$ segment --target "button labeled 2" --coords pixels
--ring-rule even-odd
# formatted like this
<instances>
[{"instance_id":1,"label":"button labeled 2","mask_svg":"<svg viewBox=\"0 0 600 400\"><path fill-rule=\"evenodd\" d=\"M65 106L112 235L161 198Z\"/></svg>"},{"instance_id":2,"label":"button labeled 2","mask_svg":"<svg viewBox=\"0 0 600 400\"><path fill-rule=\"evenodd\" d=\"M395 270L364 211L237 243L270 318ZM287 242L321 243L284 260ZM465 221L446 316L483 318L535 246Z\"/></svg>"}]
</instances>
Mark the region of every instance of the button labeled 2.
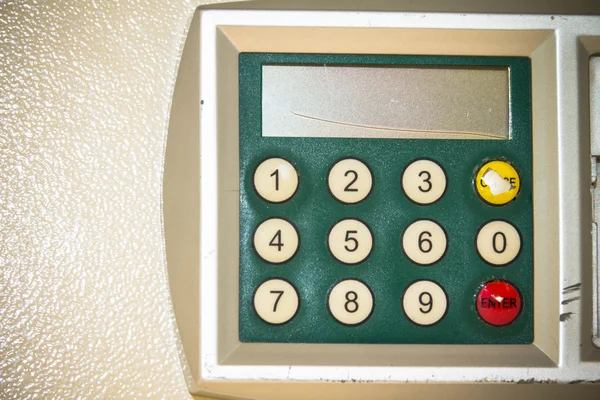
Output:
<instances>
[{"instance_id":1,"label":"button labeled 2","mask_svg":"<svg viewBox=\"0 0 600 400\"><path fill-rule=\"evenodd\" d=\"M263 282L257 289L254 294L253 303L254 308L258 316L265 322L272 325L280 325L288 322L296 316L300 306L300 299L296 289L289 281L279 278L274 278Z\"/></svg>"},{"instance_id":2,"label":"button labeled 2","mask_svg":"<svg viewBox=\"0 0 600 400\"><path fill-rule=\"evenodd\" d=\"M336 162L329 171L327 181L329 190L334 197L339 201L346 204L355 204L360 202L366 198L371 192L373 185L373 178L369 167L363 162L355 158L346 158Z\"/></svg>"},{"instance_id":3,"label":"button labeled 2","mask_svg":"<svg viewBox=\"0 0 600 400\"><path fill-rule=\"evenodd\" d=\"M271 218L264 221L259 225L254 234L253 243L257 253L264 260L273 264L279 264L290 260L296 253L298 249L300 240L297 230L291 223L284 219L280 218Z\"/></svg>"}]
</instances>

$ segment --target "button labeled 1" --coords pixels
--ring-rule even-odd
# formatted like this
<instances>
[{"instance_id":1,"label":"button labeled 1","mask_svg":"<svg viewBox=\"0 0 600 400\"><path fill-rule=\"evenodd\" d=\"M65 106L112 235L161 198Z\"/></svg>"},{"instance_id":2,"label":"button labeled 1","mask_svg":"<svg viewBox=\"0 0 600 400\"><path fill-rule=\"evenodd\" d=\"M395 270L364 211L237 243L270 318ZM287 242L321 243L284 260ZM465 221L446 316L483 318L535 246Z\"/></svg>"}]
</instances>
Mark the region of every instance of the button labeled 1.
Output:
<instances>
[{"instance_id":1,"label":"button labeled 1","mask_svg":"<svg viewBox=\"0 0 600 400\"><path fill-rule=\"evenodd\" d=\"M413 262L419 265L426 266L433 264L440 260L445 254L447 247L447 237L443 228L436 222L432 220L422 219L414 222L408 226L403 235L402 240L402 247L407 257Z\"/></svg>"},{"instance_id":2,"label":"button labeled 1","mask_svg":"<svg viewBox=\"0 0 600 400\"><path fill-rule=\"evenodd\" d=\"M273 264L279 264L290 260L297 252L299 245L299 236L297 230L291 223L284 219L278 218L270 218L261 223L256 230L254 235L253 242L256 251L261 258L266 261Z\"/></svg>"},{"instance_id":3,"label":"button labeled 1","mask_svg":"<svg viewBox=\"0 0 600 400\"><path fill-rule=\"evenodd\" d=\"M495 220L485 224L479 229L476 240L476 245L478 253L484 261L495 266L504 266L512 262L518 255L521 249L521 239L519 231L511 224L502 220Z\"/></svg>"},{"instance_id":4,"label":"button labeled 1","mask_svg":"<svg viewBox=\"0 0 600 400\"><path fill-rule=\"evenodd\" d=\"M256 191L261 198L269 202L276 203L281 203L287 201L294 195L298 188L299 182L298 174L294 166L288 161L282 158L270 158L265 160L259 165L255 171L253 179L254 186Z\"/></svg>"},{"instance_id":5,"label":"button labeled 1","mask_svg":"<svg viewBox=\"0 0 600 400\"><path fill-rule=\"evenodd\" d=\"M441 198L445 192L447 184L447 179L444 171L441 166L432 160L426 159L418 159L409 164L403 172L401 185L406 196L412 201L418 204L425 205L432 204Z\"/></svg>"},{"instance_id":6,"label":"button labeled 1","mask_svg":"<svg viewBox=\"0 0 600 400\"><path fill-rule=\"evenodd\" d=\"M369 287L361 281L353 279L347 279L339 282L331 289L328 298L328 309L335 320L344 325L354 326L363 323L369 318L373 311L374 307L374 297Z\"/></svg>"},{"instance_id":7,"label":"button labeled 1","mask_svg":"<svg viewBox=\"0 0 600 400\"><path fill-rule=\"evenodd\" d=\"M328 187L332 195L339 201L346 204L353 204L358 203L366 198L370 194L373 184L373 178L369 167L363 162L355 158L345 158L335 163L329 172L327 181Z\"/></svg>"},{"instance_id":8,"label":"button labeled 1","mask_svg":"<svg viewBox=\"0 0 600 400\"><path fill-rule=\"evenodd\" d=\"M253 302L254 309L259 317L265 322L272 325L280 325L288 322L296 316L300 306L300 299L296 288L289 282L279 277L274 279L270 279L262 283L257 289L254 295Z\"/></svg>"},{"instance_id":9,"label":"button labeled 1","mask_svg":"<svg viewBox=\"0 0 600 400\"><path fill-rule=\"evenodd\" d=\"M405 291L402 300L402 305L404 313L410 321L418 325L425 326L430 326L440 321L445 315L448 308L448 301L446 293L442 287L436 282L429 280L420 280L411 284Z\"/></svg>"},{"instance_id":10,"label":"button labeled 1","mask_svg":"<svg viewBox=\"0 0 600 400\"><path fill-rule=\"evenodd\" d=\"M373 237L371 232L367 225L361 221L356 219L345 219L336 223L330 231L328 238L328 247L332 255L339 261L345 264L352 265L363 262L370 254L373 247Z\"/></svg>"}]
</instances>

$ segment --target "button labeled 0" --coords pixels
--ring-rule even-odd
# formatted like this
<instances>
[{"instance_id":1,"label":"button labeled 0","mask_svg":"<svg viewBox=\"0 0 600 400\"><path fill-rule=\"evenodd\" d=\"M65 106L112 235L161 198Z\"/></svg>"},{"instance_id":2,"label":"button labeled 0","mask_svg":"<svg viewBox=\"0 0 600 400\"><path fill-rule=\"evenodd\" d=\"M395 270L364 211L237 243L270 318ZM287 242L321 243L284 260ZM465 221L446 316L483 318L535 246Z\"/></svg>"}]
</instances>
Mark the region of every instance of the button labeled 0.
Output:
<instances>
[{"instance_id":1,"label":"button labeled 0","mask_svg":"<svg viewBox=\"0 0 600 400\"><path fill-rule=\"evenodd\" d=\"M518 229L508 222L503 220L494 220L484 224L478 231L476 241L477 252L484 261L496 267L505 266L512 262L519 254L521 249L521 237Z\"/></svg>"}]
</instances>

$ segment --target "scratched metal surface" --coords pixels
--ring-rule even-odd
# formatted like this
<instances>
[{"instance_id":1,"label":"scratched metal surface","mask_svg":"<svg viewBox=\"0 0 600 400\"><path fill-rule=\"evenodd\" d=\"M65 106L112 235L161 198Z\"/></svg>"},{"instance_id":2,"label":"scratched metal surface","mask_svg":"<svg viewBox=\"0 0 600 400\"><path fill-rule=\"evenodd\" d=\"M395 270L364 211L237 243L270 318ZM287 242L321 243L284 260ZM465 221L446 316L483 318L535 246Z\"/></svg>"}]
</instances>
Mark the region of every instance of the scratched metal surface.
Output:
<instances>
[{"instance_id":1,"label":"scratched metal surface","mask_svg":"<svg viewBox=\"0 0 600 400\"><path fill-rule=\"evenodd\" d=\"M65 398L188 398L189 394L180 368L166 271L161 222L161 187L164 149L172 90L186 31L198 1L153 0L109 1L26 1L0 0L0 399Z\"/></svg>"}]
</instances>

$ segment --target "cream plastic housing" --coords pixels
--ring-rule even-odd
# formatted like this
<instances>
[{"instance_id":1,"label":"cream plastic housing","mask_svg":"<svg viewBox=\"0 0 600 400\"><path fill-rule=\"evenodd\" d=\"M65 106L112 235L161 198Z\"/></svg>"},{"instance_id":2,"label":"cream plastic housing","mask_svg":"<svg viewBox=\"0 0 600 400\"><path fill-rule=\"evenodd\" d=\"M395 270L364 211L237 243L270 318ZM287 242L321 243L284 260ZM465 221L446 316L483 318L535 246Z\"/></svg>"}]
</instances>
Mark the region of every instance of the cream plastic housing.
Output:
<instances>
[{"instance_id":1,"label":"cream plastic housing","mask_svg":"<svg viewBox=\"0 0 600 400\"><path fill-rule=\"evenodd\" d=\"M318 381L398 382L555 381L596 380L600 374L600 351L592 346L591 203L589 193L589 56L600 51L600 17L572 17L563 20L548 16L533 16L297 11L199 10L192 24L176 85L166 158L164 200L167 259L174 305L183 347L182 360L191 391L196 393L268 398L278 398L277 391L265 392L261 385L296 382L297 388L286 393L286 399L299 398ZM239 272L238 57L239 52L277 52L526 56L532 59L534 178L534 343L530 345L380 345L240 343L238 336L238 286ZM581 300L567 301L574 292Z\"/></svg>"}]
</instances>

